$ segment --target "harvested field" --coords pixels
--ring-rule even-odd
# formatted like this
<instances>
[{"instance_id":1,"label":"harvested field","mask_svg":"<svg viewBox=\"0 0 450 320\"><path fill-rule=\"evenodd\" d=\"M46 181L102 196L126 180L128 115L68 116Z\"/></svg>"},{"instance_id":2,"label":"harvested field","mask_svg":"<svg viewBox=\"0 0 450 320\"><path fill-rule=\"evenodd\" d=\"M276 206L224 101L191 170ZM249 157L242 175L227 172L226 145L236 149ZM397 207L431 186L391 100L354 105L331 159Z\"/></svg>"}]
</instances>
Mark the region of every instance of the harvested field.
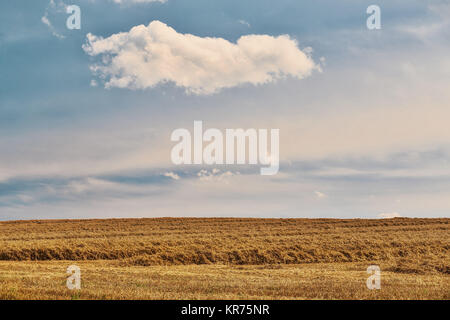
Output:
<instances>
[{"instance_id":1,"label":"harvested field","mask_svg":"<svg viewBox=\"0 0 450 320\"><path fill-rule=\"evenodd\" d=\"M159 298L256 298L325 298L348 299L358 298L448 299L450 270L450 219L417 219L401 218L377 220L287 219L181 218L160 218L154 219L19 221L0 222L0 298L72 298L71 293L65 286L65 268L72 263L82 267L84 288L80 292L81 298L110 298L114 299ZM366 267L375 263L381 267L385 286L377 293L365 287ZM103 288L98 285L108 275L108 269L117 281L113 287ZM139 284L138 288L130 293L128 282ZM48 276L35 276L43 271ZM198 290L191 288L192 285L199 286ZM147 288L147 281L153 285ZM123 288L116 288L122 282ZM39 290L33 291L35 285Z\"/></svg>"}]
</instances>

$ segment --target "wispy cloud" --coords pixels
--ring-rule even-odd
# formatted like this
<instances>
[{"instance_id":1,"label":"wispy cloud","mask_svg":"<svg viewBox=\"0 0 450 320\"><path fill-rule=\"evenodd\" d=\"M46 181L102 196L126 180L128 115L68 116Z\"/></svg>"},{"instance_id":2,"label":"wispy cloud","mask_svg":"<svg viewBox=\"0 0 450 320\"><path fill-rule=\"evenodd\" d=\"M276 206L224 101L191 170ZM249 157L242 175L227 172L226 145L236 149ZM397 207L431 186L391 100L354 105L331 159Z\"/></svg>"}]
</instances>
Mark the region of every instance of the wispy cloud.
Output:
<instances>
[{"instance_id":1,"label":"wispy cloud","mask_svg":"<svg viewBox=\"0 0 450 320\"><path fill-rule=\"evenodd\" d=\"M169 177L175 180L179 180L180 178L181 177L177 174L173 172L168 172L164 173L164 176Z\"/></svg>"},{"instance_id":2,"label":"wispy cloud","mask_svg":"<svg viewBox=\"0 0 450 320\"><path fill-rule=\"evenodd\" d=\"M389 219L393 218L402 217L399 213L395 212L390 212L392 213L381 213L377 216L380 218Z\"/></svg>"},{"instance_id":3,"label":"wispy cloud","mask_svg":"<svg viewBox=\"0 0 450 320\"><path fill-rule=\"evenodd\" d=\"M450 22L448 18L450 14L450 3L446 2L442 2L440 3L430 3L428 6L428 17L419 21L414 21L414 23L402 24L398 27L399 31L404 32L424 42L429 43L433 43L436 37L441 38L447 38L450 34Z\"/></svg>"},{"instance_id":4,"label":"wispy cloud","mask_svg":"<svg viewBox=\"0 0 450 320\"><path fill-rule=\"evenodd\" d=\"M241 19L242 20L238 20L239 23L245 26L250 27L251 27L250 23L246 21Z\"/></svg>"},{"instance_id":5,"label":"wispy cloud","mask_svg":"<svg viewBox=\"0 0 450 320\"><path fill-rule=\"evenodd\" d=\"M326 198L326 194L323 193L319 191L315 191L314 194L315 194L317 198L322 199L322 198Z\"/></svg>"},{"instance_id":6,"label":"wispy cloud","mask_svg":"<svg viewBox=\"0 0 450 320\"><path fill-rule=\"evenodd\" d=\"M210 170L206 169L203 169L198 172L197 175L201 181L220 182L229 183L229 182L228 178L232 177L236 175L240 175L240 172L223 171L219 169L215 168L214 168Z\"/></svg>"},{"instance_id":7,"label":"wispy cloud","mask_svg":"<svg viewBox=\"0 0 450 320\"><path fill-rule=\"evenodd\" d=\"M59 32L58 32L50 20L49 15L52 13L61 13L66 12L67 5L61 0L50 0L50 1L46 8L44 16L42 16L41 21L48 27L52 34L54 36L60 39L64 39L66 37Z\"/></svg>"}]
</instances>

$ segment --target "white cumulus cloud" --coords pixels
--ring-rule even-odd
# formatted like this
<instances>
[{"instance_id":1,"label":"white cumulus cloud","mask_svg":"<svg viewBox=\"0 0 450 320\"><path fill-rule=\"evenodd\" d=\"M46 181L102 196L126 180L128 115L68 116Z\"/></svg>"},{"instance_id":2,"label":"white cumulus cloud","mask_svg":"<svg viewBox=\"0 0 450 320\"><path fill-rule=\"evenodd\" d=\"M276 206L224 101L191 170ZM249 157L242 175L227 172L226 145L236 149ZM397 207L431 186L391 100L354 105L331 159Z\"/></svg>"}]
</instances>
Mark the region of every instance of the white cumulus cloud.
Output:
<instances>
[{"instance_id":1,"label":"white cumulus cloud","mask_svg":"<svg viewBox=\"0 0 450 320\"><path fill-rule=\"evenodd\" d=\"M160 21L152 21L148 26L142 25L135 26L128 32L117 33L105 38L99 37L89 33L87 37L87 43L83 45L84 52L92 56L99 56L101 61L91 66L91 70L105 81L105 88L114 87L136 89L150 88L160 83L171 82L177 86L185 88L187 92L197 94L211 94L221 90L247 83L256 85L272 82L284 77L289 76L300 79L309 76L314 69L319 69L310 56L311 51L299 49L297 42L286 34L275 37L267 35L248 35L240 37L235 44L223 38L202 37L180 33Z\"/></svg>"}]
</instances>

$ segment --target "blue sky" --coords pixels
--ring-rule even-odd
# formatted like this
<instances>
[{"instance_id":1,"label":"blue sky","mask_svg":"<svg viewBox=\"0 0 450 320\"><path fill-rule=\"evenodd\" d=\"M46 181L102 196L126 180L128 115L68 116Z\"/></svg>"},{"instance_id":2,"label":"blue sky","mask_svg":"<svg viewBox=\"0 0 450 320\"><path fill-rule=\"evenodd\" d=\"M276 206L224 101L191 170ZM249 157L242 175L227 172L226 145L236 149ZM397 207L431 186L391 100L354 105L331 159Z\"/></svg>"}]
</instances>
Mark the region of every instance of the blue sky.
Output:
<instances>
[{"instance_id":1,"label":"blue sky","mask_svg":"<svg viewBox=\"0 0 450 320\"><path fill-rule=\"evenodd\" d=\"M373 218L389 216L432 217L450 217L450 132L448 128L450 92L450 1L376 1L381 9L381 30L368 30L366 9L373 1L215 1L179 0L155 1L111 0L57 1L44 0L26 1L2 1L0 10L0 219L142 217L165 216L212 216ZM251 166L175 166L170 162L171 132L180 127L191 129L195 120L202 120L205 126L217 128L280 128L280 172L274 176L259 176L259 169ZM175 61L163 53L149 65L136 60L119 66L106 61L113 55L144 57L139 47L117 41L118 33L130 38L134 27L144 32L149 30L163 40L136 39L152 49L155 58L158 50L170 49L179 53ZM228 50L235 50L244 36L265 35L251 46L280 58L269 63L259 61L257 57L234 68L220 67ZM65 6L75 4L81 7L81 30L67 30ZM207 46L210 54L195 62L202 66L201 73L193 75L189 68L191 55ZM286 76L262 82L261 74L272 67L283 68ZM288 53L306 54L315 66L310 68L296 60L284 60ZM286 34L286 47L271 46L271 40ZM103 66L102 72L93 73L92 66ZM116 52L108 52L101 46L107 44ZM111 85L114 75L121 85ZM196 35L196 42L184 34Z\"/></svg>"}]
</instances>

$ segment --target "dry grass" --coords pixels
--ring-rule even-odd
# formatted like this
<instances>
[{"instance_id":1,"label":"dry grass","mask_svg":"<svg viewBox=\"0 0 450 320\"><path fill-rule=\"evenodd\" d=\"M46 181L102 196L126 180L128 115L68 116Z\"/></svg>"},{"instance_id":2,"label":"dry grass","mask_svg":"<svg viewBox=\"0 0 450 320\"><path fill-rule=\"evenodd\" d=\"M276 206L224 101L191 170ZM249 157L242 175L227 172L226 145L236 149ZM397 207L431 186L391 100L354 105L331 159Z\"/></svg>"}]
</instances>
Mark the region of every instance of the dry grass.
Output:
<instances>
[{"instance_id":1,"label":"dry grass","mask_svg":"<svg viewBox=\"0 0 450 320\"><path fill-rule=\"evenodd\" d=\"M449 299L450 237L449 219L411 219L401 218L382 220L280 219L165 219L140 219L29 221L0 222L0 299L43 299L66 298L101 299L217 299L324 299ZM82 269L83 289L76 293L65 288L65 270L74 260ZM366 269L369 264L379 264L382 270L382 290L368 290L365 285Z\"/></svg>"}]
</instances>

